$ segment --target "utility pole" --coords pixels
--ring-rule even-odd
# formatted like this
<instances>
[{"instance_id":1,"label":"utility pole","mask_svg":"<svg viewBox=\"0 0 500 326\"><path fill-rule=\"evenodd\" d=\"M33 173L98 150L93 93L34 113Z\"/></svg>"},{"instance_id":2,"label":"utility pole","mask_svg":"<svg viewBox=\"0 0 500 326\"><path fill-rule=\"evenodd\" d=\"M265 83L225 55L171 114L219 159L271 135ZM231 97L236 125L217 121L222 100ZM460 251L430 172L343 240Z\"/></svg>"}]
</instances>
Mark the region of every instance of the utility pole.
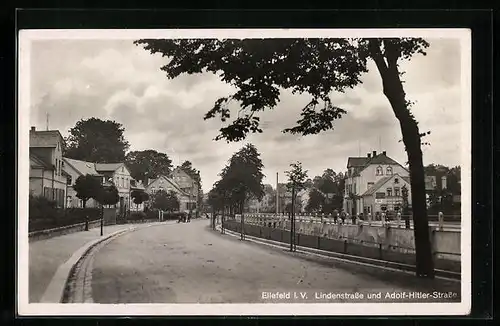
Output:
<instances>
[{"instance_id":1,"label":"utility pole","mask_svg":"<svg viewBox=\"0 0 500 326\"><path fill-rule=\"evenodd\" d=\"M49 128L49 114L47 111L46 116L46 129L48 132Z\"/></svg>"}]
</instances>

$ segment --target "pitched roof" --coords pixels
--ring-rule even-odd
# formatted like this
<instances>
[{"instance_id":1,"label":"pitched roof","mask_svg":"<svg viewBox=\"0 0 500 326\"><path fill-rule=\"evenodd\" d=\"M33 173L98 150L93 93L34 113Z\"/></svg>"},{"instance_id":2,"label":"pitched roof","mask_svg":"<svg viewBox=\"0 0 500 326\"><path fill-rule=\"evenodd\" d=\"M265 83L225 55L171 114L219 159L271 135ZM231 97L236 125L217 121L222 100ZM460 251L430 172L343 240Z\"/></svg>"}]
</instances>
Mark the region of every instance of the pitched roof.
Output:
<instances>
[{"instance_id":1,"label":"pitched roof","mask_svg":"<svg viewBox=\"0 0 500 326\"><path fill-rule=\"evenodd\" d=\"M101 172L113 172L115 171L123 165L125 164L123 163L95 163L95 167L96 171Z\"/></svg>"},{"instance_id":2,"label":"pitched roof","mask_svg":"<svg viewBox=\"0 0 500 326\"><path fill-rule=\"evenodd\" d=\"M89 162L63 157L64 162L75 169L76 171L82 175L88 175L86 174L93 175L100 175L95 168L95 164L91 162Z\"/></svg>"},{"instance_id":3,"label":"pitched roof","mask_svg":"<svg viewBox=\"0 0 500 326\"><path fill-rule=\"evenodd\" d=\"M381 153L373 157L348 157L347 169L352 167L357 168L354 174L355 177L357 175L362 171L368 166L374 164L400 165L403 169L408 170L397 162L383 153Z\"/></svg>"},{"instance_id":4,"label":"pitched roof","mask_svg":"<svg viewBox=\"0 0 500 326\"><path fill-rule=\"evenodd\" d=\"M172 185L172 186L178 190L178 192L182 194L183 195L188 196L188 195L179 185L169 178L163 175L160 175L160 176L150 182L146 187L147 188L153 184L153 183L162 178Z\"/></svg>"},{"instance_id":5,"label":"pitched roof","mask_svg":"<svg viewBox=\"0 0 500 326\"><path fill-rule=\"evenodd\" d=\"M367 157L349 157L348 159L347 168L354 167L362 167L366 165L366 163L371 159Z\"/></svg>"},{"instance_id":6,"label":"pitched roof","mask_svg":"<svg viewBox=\"0 0 500 326\"><path fill-rule=\"evenodd\" d=\"M64 146L64 139L58 130L40 131L36 131L30 130L30 147L56 147L59 141L63 142Z\"/></svg>"},{"instance_id":7,"label":"pitched roof","mask_svg":"<svg viewBox=\"0 0 500 326\"><path fill-rule=\"evenodd\" d=\"M30 167L35 168L39 168L54 169L54 167L41 158L35 154L30 152Z\"/></svg>"}]
</instances>

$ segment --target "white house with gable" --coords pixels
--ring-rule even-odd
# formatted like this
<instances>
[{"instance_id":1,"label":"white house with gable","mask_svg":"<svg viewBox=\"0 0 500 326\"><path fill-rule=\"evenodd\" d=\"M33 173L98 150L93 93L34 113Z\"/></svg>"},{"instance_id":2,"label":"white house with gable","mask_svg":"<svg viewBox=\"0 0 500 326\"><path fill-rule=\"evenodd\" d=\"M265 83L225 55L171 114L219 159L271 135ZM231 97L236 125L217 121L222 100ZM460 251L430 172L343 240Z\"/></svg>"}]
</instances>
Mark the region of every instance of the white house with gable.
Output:
<instances>
[{"instance_id":1,"label":"white house with gable","mask_svg":"<svg viewBox=\"0 0 500 326\"><path fill-rule=\"evenodd\" d=\"M384 208L389 211L394 211L397 207L401 208L403 203L402 192L402 187L406 186L408 190L408 201L411 205L411 193L409 171L399 163L387 156L385 151L379 154L375 150L371 153L368 153L366 157L349 157L347 164L347 176L345 184L344 209L348 214L370 213L373 215L377 212L381 212Z\"/></svg>"}]
</instances>

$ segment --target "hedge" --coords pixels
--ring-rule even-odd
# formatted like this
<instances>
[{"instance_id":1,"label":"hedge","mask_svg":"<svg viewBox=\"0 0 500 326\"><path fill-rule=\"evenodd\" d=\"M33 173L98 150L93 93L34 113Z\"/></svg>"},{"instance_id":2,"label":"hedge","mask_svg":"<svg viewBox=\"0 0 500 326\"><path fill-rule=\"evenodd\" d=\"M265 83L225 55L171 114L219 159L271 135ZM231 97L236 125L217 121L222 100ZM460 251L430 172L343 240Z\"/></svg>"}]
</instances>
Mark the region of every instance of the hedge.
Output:
<instances>
[{"instance_id":1,"label":"hedge","mask_svg":"<svg viewBox=\"0 0 500 326\"><path fill-rule=\"evenodd\" d=\"M29 231L35 231L56 228L80 223L85 222L87 215L89 221L98 220L100 217L100 208L69 208L67 209L57 208L54 202L43 197L38 197L30 196L29 201Z\"/></svg>"}]
</instances>

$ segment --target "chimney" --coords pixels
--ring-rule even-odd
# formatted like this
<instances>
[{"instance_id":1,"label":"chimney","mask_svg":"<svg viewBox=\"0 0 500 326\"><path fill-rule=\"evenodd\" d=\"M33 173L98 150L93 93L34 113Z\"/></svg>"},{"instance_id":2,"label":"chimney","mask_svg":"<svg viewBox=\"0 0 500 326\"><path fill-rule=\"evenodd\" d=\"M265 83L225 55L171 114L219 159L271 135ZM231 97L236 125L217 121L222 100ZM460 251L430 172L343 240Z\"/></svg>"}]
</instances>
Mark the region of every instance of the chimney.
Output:
<instances>
[{"instance_id":1,"label":"chimney","mask_svg":"<svg viewBox=\"0 0 500 326\"><path fill-rule=\"evenodd\" d=\"M385 157L386 155L386 151L383 151L382 153Z\"/></svg>"},{"instance_id":2,"label":"chimney","mask_svg":"<svg viewBox=\"0 0 500 326\"><path fill-rule=\"evenodd\" d=\"M446 189L447 187L447 178L446 176L442 176L441 181L442 185L442 189Z\"/></svg>"},{"instance_id":3,"label":"chimney","mask_svg":"<svg viewBox=\"0 0 500 326\"><path fill-rule=\"evenodd\" d=\"M34 126L32 126L31 129L31 131L34 131L32 132L36 131L36 127Z\"/></svg>"},{"instance_id":4,"label":"chimney","mask_svg":"<svg viewBox=\"0 0 500 326\"><path fill-rule=\"evenodd\" d=\"M367 158L371 158L371 153L367 153Z\"/></svg>"},{"instance_id":5,"label":"chimney","mask_svg":"<svg viewBox=\"0 0 500 326\"><path fill-rule=\"evenodd\" d=\"M373 150L372 155L374 158L377 154L377 152L375 151L374 152Z\"/></svg>"}]
</instances>

